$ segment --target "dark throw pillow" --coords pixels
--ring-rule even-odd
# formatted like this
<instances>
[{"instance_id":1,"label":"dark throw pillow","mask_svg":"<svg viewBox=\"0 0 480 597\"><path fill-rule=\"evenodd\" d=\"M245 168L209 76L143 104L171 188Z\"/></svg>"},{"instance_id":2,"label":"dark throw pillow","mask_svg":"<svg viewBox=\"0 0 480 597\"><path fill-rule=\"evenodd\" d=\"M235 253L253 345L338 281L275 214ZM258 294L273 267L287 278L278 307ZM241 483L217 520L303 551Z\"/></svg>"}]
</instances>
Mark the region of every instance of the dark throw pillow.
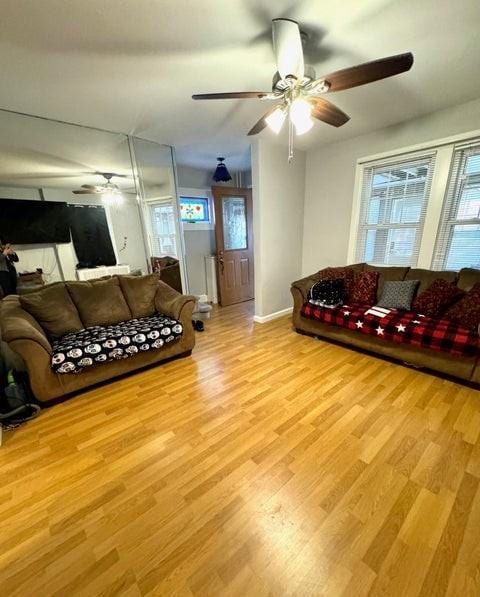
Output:
<instances>
[{"instance_id":1,"label":"dark throw pillow","mask_svg":"<svg viewBox=\"0 0 480 597\"><path fill-rule=\"evenodd\" d=\"M445 314L445 317L467 328L478 330L480 323L480 282L474 285L464 296L461 300L449 308Z\"/></svg>"},{"instance_id":2,"label":"dark throw pillow","mask_svg":"<svg viewBox=\"0 0 480 597\"><path fill-rule=\"evenodd\" d=\"M331 280L327 279L321 280L315 283L311 288L308 294L308 299L311 303L322 306L337 306L344 303L345 289L344 279L339 278Z\"/></svg>"},{"instance_id":3,"label":"dark throw pillow","mask_svg":"<svg viewBox=\"0 0 480 597\"><path fill-rule=\"evenodd\" d=\"M370 305L374 305L376 302L379 273L375 271L365 271L355 275L353 287L350 300L354 303L360 303Z\"/></svg>"},{"instance_id":4,"label":"dark throw pillow","mask_svg":"<svg viewBox=\"0 0 480 597\"><path fill-rule=\"evenodd\" d=\"M63 282L58 282L41 288L20 296L19 298L22 308L32 315L38 322L49 337L54 338L60 337L67 333L79 331L84 327L80 318L79 313L68 292Z\"/></svg>"},{"instance_id":5,"label":"dark throw pillow","mask_svg":"<svg viewBox=\"0 0 480 597\"><path fill-rule=\"evenodd\" d=\"M412 309L418 313L431 317L438 317L449 307L460 298L464 296L465 292L459 288L453 283L440 278L434 280L430 286L424 291L419 294L414 300L412 304Z\"/></svg>"},{"instance_id":6,"label":"dark throw pillow","mask_svg":"<svg viewBox=\"0 0 480 597\"><path fill-rule=\"evenodd\" d=\"M384 284L382 294L377 306L389 309L411 310L411 307L413 298L419 284L419 280L407 280L405 281L386 281Z\"/></svg>"},{"instance_id":7,"label":"dark throw pillow","mask_svg":"<svg viewBox=\"0 0 480 597\"><path fill-rule=\"evenodd\" d=\"M348 267L328 267L318 272L319 278L321 280L325 279L329 280L333 280L340 279L344 280L345 293L344 298L345 301L351 301L350 297L352 292L354 280L354 270Z\"/></svg>"}]
</instances>

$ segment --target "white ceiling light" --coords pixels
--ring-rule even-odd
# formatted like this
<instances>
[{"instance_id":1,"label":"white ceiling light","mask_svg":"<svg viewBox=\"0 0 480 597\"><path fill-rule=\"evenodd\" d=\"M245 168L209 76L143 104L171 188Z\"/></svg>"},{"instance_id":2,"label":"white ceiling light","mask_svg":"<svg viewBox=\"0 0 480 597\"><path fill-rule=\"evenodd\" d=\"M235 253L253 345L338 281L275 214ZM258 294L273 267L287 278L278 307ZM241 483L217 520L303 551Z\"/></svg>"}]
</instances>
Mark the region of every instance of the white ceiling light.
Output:
<instances>
[{"instance_id":1,"label":"white ceiling light","mask_svg":"<svg viewBox=\"0 0 480 597\"><path fill-rule=\"evenodd\" d=\"M311 117L312 107L310 103L304 99L300 98L296 98L290 105L289 115L291 120L294 125L297 135L302 135L313 127L313 121Z\"/></svg>"},{"instance_id":2,"label":"white ceiling light","mask_svg":"<svg viewBox=\"0 0 480 597\"><path fill-rule=\"evenodd\" d=\"M270 115L265 118L267 124L272 131L277 134L279 133L282 127L286 117L285 109L281 107L277 107Z\"/></svg>"},{"instance_id":3,"label":"white ceiling light","mask_svg":"<svg viewBox=\"0 0 480 597\"><path fill-rule=\"evenodd\" d=\"M122 194L118 186L110 182L106 182L102 187L101 193L102 197L102 202L109 206L118 206L122 204L124 199Z\"/></svg>"}]
</instances>

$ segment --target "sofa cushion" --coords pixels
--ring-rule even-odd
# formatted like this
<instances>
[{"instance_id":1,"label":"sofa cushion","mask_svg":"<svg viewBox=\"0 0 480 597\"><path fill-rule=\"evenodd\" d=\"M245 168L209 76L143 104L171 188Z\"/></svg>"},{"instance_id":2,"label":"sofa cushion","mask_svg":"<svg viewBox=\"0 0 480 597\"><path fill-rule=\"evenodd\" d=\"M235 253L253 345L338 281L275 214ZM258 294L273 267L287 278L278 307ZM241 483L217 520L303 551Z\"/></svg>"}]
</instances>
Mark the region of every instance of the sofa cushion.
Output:
<instances>
[{"instance_id":1,"label":"sofa cushion","mask_svg":"<svg viewBox=\"0 0 480 597\"><path fill-rule=\"evenodd\" d=\"M351 298L351 302L356 303L360 303L372 305L376 303L378 280L379 276L378 272L370 271L366 271L355 274L352 294Z\"/></svg>"},{"instance_id":2,"label":"sofa cushion","mask_svg":"<svg viewBox=\"0 0 480 597\"><path fill-rule=\"evenodd\" d=\"M468 292L475 284L480 283L480 269L470 268L464 268L460 270L458 275L458 279L457 283L458 287Z\"/></svg>"},{"instance_id":3,"label":"sofa cushion","mask_svg":"<svg viewBox=\"0 0 480 597\"><path fill-rule=\"evenodd\" d=\"M155 313L155 296L158 286L158 274L151 274L143 276L118 276L120 284L123 294L130 309L133 318L147 317Z\"/></svg>"},{"instance_id":4,"label":"sofa cushion","mask_svg":"<svg viewBox=\"0 0 480 597\"><path fill-rule=\"evenodd\" d=\"M379 278L377 292L377 300L381 297L383 291L383 287L386 281L399 281L404 280L406 275L410 269L409 267L391 266L377 266L366 264L364 267L364 271L377 271L379 274Z\"/></svg>"},{"instance_id":5,"label":"sofa cushion","mask_svg":"<svg viewBox=\"0 0 480 597\"><path fill-rule=\"evenodd\" d=\"M355 305L351 307L338 307L329 309L307 303L302 304L301 313L302 317L315 320L329 325L342 327L360 334L365 334L373 337L378 340L395 342L399 344L405 344L424 349L446 352L454 356L469 357L477 357L480 353L480 338L478 334L448 319L421 317L411 311L391 310L381 316L377 314L367 305Z\"/></svg>"},{"instance_id":6,"label":"sofa cushion","mask_svg":"<svg viewBox=\"0 0 480 597\"><path fill-rule=\"evenodd\" d=\"M19 296L20 305L26 311L35 318L49 337L54 338L58 337L70 332L75 332L81 330L84 326L80 318L79 313L66 288L64 282L58 282L43 287L39 289L33 290L27 294Z\"/></svg>"},{"instance_id":7,"label":"sofa cushion","mask_svg":"<svg viewBox=\"0 0 480 597\"><path fill-rule=\"evenodd\" d=\"M462 299L449 308L445 314L445 317L465 327L479 331L480 321L480 282L477 282L464 296Z\"/></svg>"},{"instance_id":8,"label":"sofa cushion","mask_svg":"<svg viewBox=\"0 0 480 597\"><path fill-rule=\"evenodd\" d=\"M121 289L119 280L115 276L107 279L102 279L78 282L66 282L66 286L70 295L78 310L81 319L85 327L100 325L109 325L128 320L132 318L130 310Z\"/></svg>"},{"instance_id":9,"label":"sofa cushion","mask_svg":"<svg viewBox=\"0 0 480 597\"><path fill-rule=\"evenodd\" d=\"M414 295L419 284L418 280L406 280L402 281L385 281L382 294L377 306L389 309L410 310Z\"/></svg>"},{"instance_id":10,"label":"sofa cushion","mask_svg":"<svg viewBox=\"0 0 480 597\"><path fill-rule=\"evenodd\" d=\"M152 349L158 349L180 338L183 333L183 327L180 322L172 318L157 313L149 317L134 319L108 326L93 326L78 332L67 334L53 343L52 347L51 368L59 374L79 372L84 368L114 360L127 358Z\"/></svg>"},{"instance_id":11,"label":"sofa cushion","mask_svg":"<svg viewBox=\"0 0 480 597\"><path fill-rule=\"evenodd\" d=\"M407 280L419 280L418 294L422 293L431 286L433 282L439 279L445 280L446 282L455 283L459 274L454 271L436 271L417 268L413 268L408 271L404 279Z\"/></svg>"},{"instance_id":12,"label":"sofa cushion","mask_svg":"<svg viewBox=\"0 0 480 597\"><path fill-rule=\"evenodd\" d=\"M428 288L419 294L414 300L412 304L412 309L418 313L426 315L430 317L438 317L450 306L464 295L464 291L460 289L453 283L441 278L437 278L430 284Z\"/></svg>"}]
</instances>

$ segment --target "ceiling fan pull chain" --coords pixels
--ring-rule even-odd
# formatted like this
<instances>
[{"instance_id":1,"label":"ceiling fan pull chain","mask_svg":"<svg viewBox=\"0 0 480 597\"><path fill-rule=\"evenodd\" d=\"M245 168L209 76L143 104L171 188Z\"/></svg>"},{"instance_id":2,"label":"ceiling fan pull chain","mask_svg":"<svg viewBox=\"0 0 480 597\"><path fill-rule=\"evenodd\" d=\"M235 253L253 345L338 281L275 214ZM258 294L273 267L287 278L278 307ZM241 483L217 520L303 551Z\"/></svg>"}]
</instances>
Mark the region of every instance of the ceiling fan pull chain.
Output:
<instances>
[{"instance_id":1,"label":"ceiling fan pull chain","mask_svg":"<svg viewBox=\"0 0 480 597\"><path fill-rule=\"evenodd\" d=\"M294 152L294 143L293 124L290 118L288 120L288 163L289 163L293 160Z\"/></svg>"}]
</instances>

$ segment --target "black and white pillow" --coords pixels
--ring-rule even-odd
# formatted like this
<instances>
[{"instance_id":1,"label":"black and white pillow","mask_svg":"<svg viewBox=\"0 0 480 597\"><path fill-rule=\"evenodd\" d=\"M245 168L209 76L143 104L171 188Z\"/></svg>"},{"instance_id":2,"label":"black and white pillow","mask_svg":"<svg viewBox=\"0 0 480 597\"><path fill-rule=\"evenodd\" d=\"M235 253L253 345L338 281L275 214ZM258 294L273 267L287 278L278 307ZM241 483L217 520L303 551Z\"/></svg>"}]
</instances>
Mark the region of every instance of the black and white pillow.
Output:
<instances>
[{"instance_id":1,"label":"black and white pillow","mask_svg":"<svg viewBox=\"0 0 480 597\"><path fill-rule=\"evenodd\" d=\"M324 279L317 282L311 287L308 296L308 300L311 304L331 307L343 304L345 297L345 280L340 278L338 279Z\"/></svg>"},{"instance_id":2,"label":"black and white pillow","mask_svg":"<svg viewBox=\"0 0 480 597\"><path fill-rule=\"evenodd\" d=\"M383 291L377 306L390 309L410 310L415 293L419 284L419 280L408 280L404 281L386 281L384 284Z\"/></svg>"},{"instance_id":3,"label":"black and white pillow","mask_svg":"<svg viewBox=\"0 0 480 597\"><path fill-rule=\"evenodd\" d=\"M57 373L67 373L78 372L87 367L113 360L127 358L152 349L158 349L182 336L183 328L179 321L158 313L154 315L139 319L134 319L108 326L95 326L65 335L52 343L51 367Z\"/></svg>"}]
</instances>

